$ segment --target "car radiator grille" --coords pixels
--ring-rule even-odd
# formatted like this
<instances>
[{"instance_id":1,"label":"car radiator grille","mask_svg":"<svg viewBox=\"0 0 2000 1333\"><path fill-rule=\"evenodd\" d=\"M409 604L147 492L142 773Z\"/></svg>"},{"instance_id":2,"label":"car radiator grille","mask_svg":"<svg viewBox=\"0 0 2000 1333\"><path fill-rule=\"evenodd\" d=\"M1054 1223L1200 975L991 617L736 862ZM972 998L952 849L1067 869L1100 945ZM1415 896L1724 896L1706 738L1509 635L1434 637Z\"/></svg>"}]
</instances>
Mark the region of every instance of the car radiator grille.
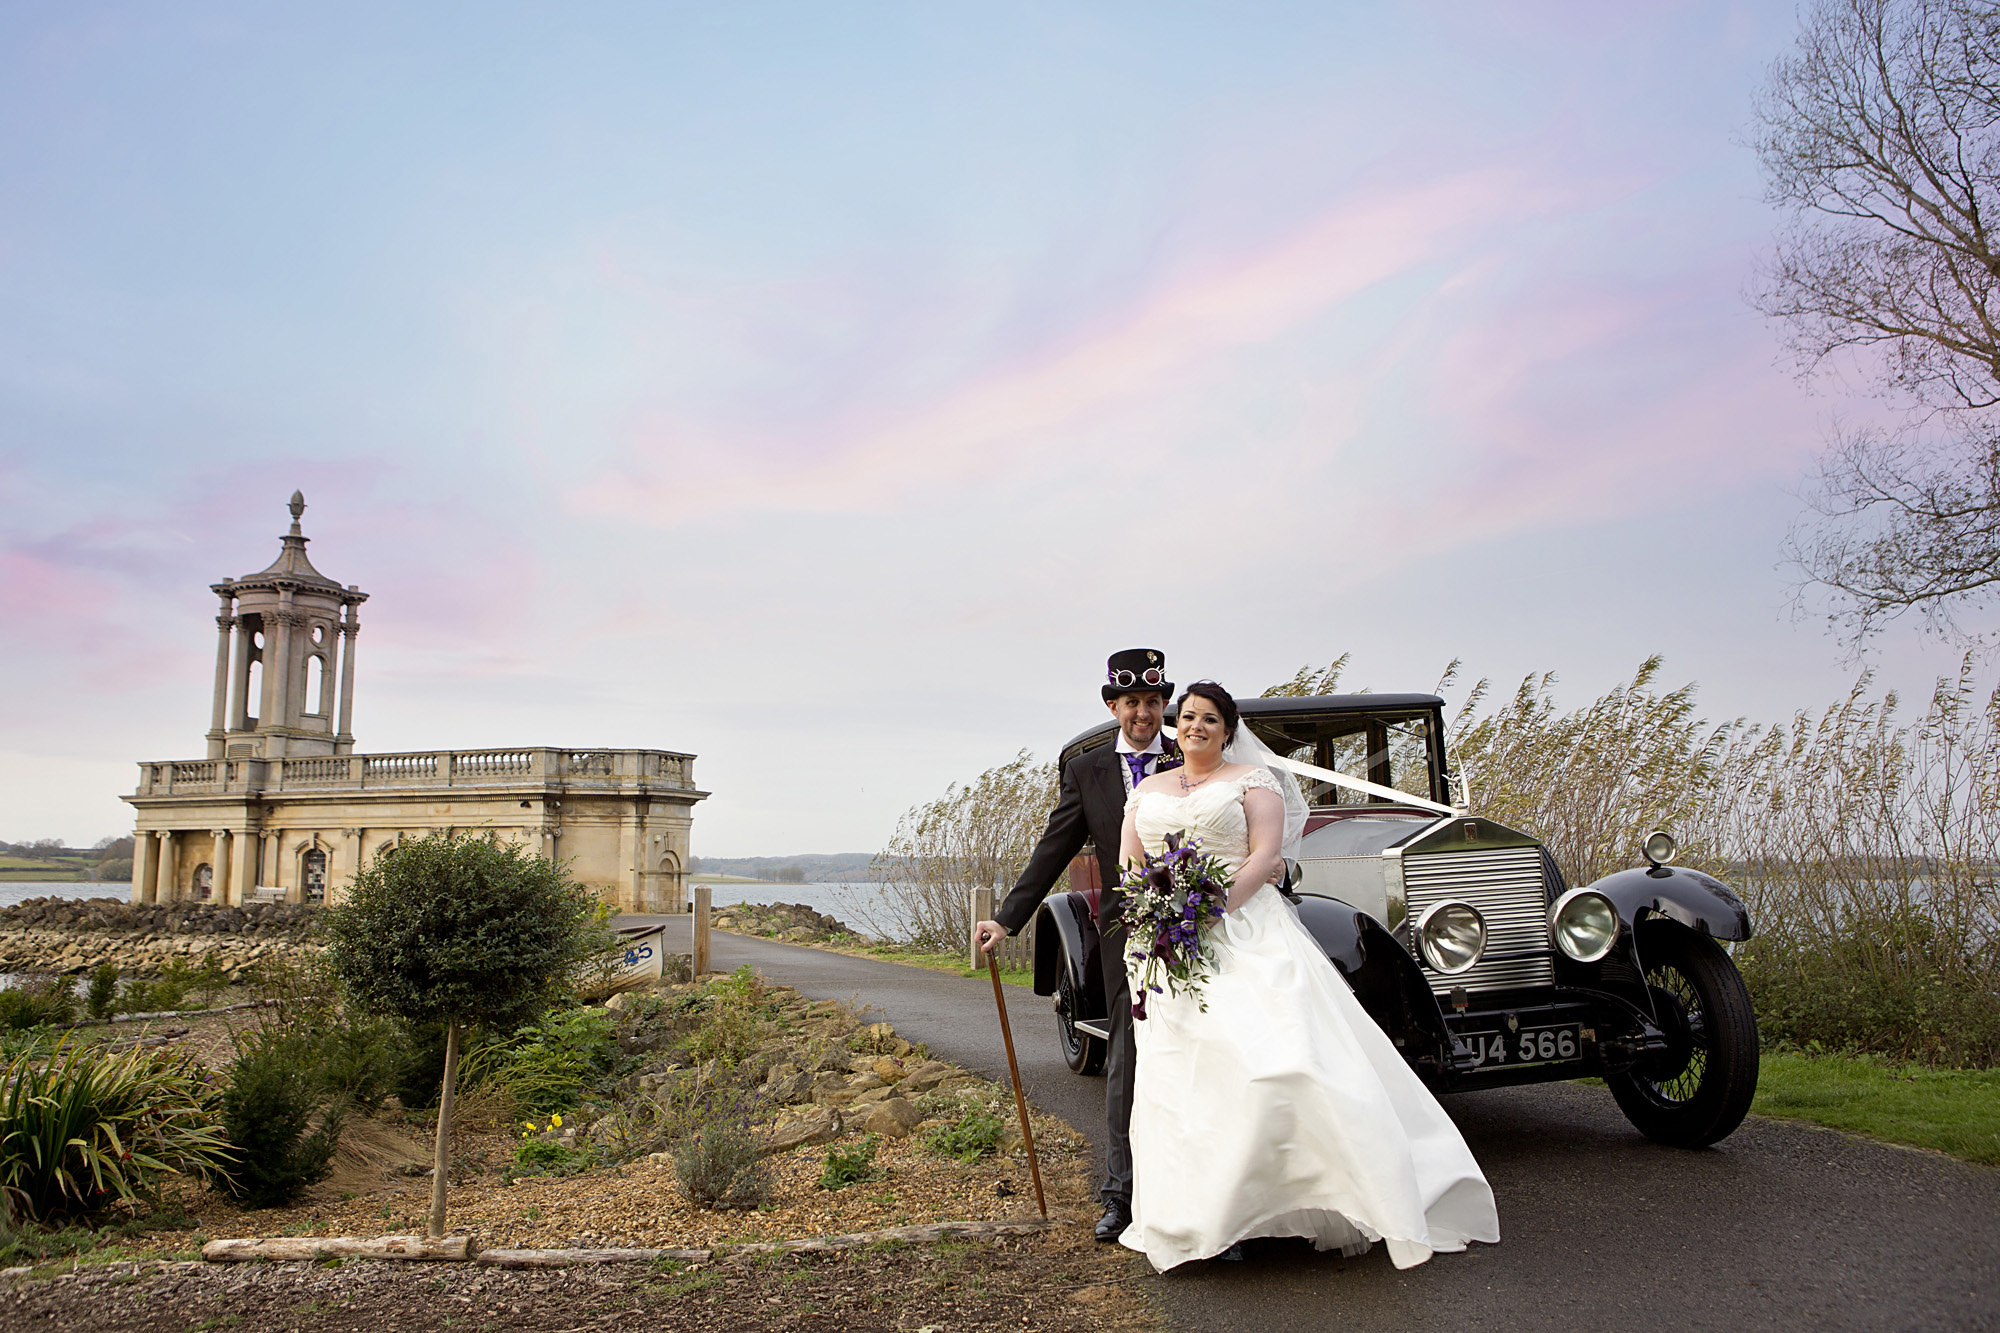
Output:
<instances>
[{"instance_id":1,"label":"car radiator grille","mask_svg":"<svg viewBox=\"0 0 2000 1333\"><path fill-rule=\"evenodd\" d=\"M1480 962L1466 972L1450 977L1426 970L1435 993L1442 995L1462 984L1470 993L1552 984L1553 974L1546 914L1547 903L1539 848L1527 848L1421 854L1403 857L1403 876L1410 928L1432 904L1448 899L1466 902L1483 914L1488 930L1486 958L1528 952L1533 956Z\"/></svg>"}]
</instances>

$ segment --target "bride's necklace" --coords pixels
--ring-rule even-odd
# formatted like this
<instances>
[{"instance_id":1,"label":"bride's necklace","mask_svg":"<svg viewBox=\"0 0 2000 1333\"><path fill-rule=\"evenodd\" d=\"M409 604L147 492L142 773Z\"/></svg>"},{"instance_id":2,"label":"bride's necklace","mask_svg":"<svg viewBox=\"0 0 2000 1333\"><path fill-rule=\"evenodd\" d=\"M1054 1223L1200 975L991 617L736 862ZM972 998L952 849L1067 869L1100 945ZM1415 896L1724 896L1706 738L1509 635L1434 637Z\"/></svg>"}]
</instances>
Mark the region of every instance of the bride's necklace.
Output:
<instances>
[{"instance_id":1,"label":"bride's necklace","mask_svg":"<svg viewBox=\"0 0 2000 1333\"><path fill-rule=\"evenodd\" d=\"M1184 765L1177 770L1178 781L1183 793L1191 792L1213 778L1219 770L1221 765L1196 781L1190 782L1187 777L1187 769Z\"/></svg>"}]
</instances>

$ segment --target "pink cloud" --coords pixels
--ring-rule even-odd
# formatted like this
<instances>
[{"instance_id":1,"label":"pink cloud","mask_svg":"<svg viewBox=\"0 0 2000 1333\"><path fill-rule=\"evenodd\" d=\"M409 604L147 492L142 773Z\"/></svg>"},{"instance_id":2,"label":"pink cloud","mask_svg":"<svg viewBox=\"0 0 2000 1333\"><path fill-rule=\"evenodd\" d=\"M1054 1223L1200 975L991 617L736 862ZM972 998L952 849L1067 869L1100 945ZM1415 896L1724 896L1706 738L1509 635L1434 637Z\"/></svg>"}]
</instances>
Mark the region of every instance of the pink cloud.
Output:
<instances>
[{"instance_id":1,"label":"pink cloud","mask_svg":"<svg viewBox=\"0 0 2000 1333\"><path fill-rule=\"evenodd\" d=\"M1456 255L1467 235L1548 208L1549 193L1501 172L1478 172L1348 202L1261 253L1171 283L1129 311L1019 361L994 368L899 419L835 428L816 441L817 464L761 466L757 459L801 452L758 440L736 441L658 427L631 447L626 465L573 491L575 507L672 523L696 510L839 511L871 508L920 487L958 484L1012 470L1114 413L1184 387L1232 349L1264 343L1317 319L1385 280Z\"/></svg>"}]
</instances>

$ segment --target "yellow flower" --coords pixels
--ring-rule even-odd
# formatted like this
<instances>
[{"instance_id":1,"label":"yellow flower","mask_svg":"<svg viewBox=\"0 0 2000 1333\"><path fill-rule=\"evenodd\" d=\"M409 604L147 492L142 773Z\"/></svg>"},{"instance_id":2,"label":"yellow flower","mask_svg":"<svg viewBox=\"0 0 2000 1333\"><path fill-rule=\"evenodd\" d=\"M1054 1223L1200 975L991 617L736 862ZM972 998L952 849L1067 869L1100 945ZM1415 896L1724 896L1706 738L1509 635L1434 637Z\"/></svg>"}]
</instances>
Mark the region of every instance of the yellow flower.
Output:
<instances>
[{"instance_id":1,"label":"yellow flower","mask_svg":"<svg viewBox=\"0 0 2000 1333\"><path fill-rule=\"evenodd\" d=\"M532 1121L523 1122L525 1130L530 1134L537 1132L538 1126Z\"/></svg>"},{"instance_id":2,"label":"yellow flower","mask_svg":"<svg viewBox=\"0 0 2000 1333\"><path fill-rule=\"evenodd\" d=\"M561 1128L563 1121L559 1113L551 1115L551 1129Z\"/></svg>"}]
</instances>

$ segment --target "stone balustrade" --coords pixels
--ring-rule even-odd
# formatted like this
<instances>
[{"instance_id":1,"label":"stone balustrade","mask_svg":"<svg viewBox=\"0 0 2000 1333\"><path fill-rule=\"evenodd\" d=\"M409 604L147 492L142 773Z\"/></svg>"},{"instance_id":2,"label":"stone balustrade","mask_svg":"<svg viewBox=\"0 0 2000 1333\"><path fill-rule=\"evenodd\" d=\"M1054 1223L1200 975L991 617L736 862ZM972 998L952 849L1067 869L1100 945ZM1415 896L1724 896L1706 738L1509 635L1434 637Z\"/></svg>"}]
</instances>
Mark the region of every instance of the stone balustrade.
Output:
<instances>
[{"instance_id":1,"label":"stone balustrade","mask_svg":"<svg viewBox=\"0 0 2000 1333\"><path fill-rule=\"evenodd\" d=\"M580 750L540 747L511 749L313 756L264 760L255 758L141 762L138 797L250 792L287 792L465 788L485 786L556 785L612 790L643 785L693 790L693 755L655 750Z\"/></svg>"}]
</instances>

